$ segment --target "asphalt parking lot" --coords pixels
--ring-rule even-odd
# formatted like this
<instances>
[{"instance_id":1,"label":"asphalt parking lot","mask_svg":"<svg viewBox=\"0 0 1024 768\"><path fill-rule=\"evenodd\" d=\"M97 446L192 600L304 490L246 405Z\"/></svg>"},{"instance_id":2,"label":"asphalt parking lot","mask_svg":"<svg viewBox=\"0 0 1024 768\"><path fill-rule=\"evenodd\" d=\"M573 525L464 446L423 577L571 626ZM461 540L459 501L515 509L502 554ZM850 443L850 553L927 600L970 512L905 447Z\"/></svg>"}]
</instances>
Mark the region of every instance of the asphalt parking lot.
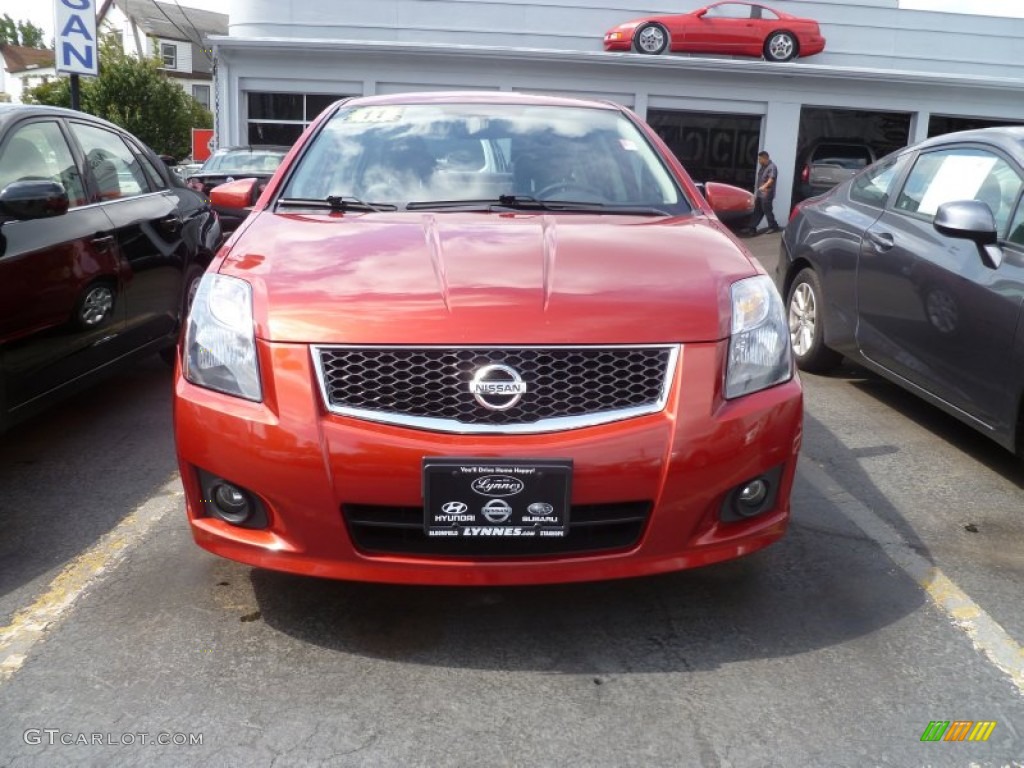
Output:
<instances>
[{"instance_id":1,"label":"asphalt parking lot","mask_svg":"<svg viewBox=\"0 0 1024 768\"><path fill-rule=\"evenodd\" d=\"M191 543L176 475L170 420L170 372L155 358L0 438L0 766L120 765L527 766L1024 766L1024 612L1019 597L1024 575L1024 464L972 430L852 364L827 377L804 376L806 403L804 442L789 535L765 551L732 563L666 576L608 583L504 589L409 588L320 581L256 570L210 556ZM931 722L995 723L985 741L921 741ZM744 241L772 273L780 236L765 235Z\"/></svg>"}]
</instances>

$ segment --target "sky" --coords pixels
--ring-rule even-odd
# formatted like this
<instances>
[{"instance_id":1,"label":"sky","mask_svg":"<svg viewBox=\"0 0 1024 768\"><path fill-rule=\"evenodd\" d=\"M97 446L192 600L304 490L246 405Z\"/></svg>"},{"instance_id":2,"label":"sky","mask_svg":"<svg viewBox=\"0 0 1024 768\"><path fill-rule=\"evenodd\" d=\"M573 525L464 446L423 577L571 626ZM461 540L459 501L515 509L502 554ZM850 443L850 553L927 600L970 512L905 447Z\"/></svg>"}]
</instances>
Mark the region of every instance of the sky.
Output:
<instances>
[{"instance_id":1,"label":"sky","mask_svg":"<svg viewBox=\"0 0 1024 768\"><path fill-rule=\"evenodd\" d=\"M976 14L1024 18L1024 2L1020 0L898 0L900 8ZM48 42L53 36L54 3L43 0L4 0L0 5L0 16L4 13L9 14L16 21L27 19L44 30L44 37ZM177 0L183 6L228 13L229 0ZM99 6L103 0L95 0ZM771 6L771 0L767 0L766 4Z\"/></svg>"}]
</instances>

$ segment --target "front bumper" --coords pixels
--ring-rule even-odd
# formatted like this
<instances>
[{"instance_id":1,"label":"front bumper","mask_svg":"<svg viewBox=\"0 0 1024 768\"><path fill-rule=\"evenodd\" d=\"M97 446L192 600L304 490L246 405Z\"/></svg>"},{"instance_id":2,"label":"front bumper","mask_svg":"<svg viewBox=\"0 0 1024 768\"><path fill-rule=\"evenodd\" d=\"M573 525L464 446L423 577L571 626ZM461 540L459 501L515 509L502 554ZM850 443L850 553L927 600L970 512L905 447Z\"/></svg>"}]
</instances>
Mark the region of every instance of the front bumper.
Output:
<instances>
[{"instance_id":1,"label":"front bumper","mask_svg":"<svg viewBox=\"0 0 1024 768\"><path fill-rule=\"evenodd\" d=\"M393 583L464 585L532 584L610 579L672 571L735 558L762 548L783 536L789 519L789 498L801 439L802 395L799 379L731 402L721 399L721 378L726 342L683 346L667 407L660 413L596 427L536 435L456 435L414 430L328 414L322 406L308 346L262 342L258 342L265 402L252 403L200 388L177 376L174 414L178 454L190 525L196 542L211 552L249 565L313 576ZM469 556L446 553L443 539L429 552L370 551L357 545L342 509L422 508L422 461L425 456L573 459L572 507L644 503L650 510L636 540L619 548L540 554ZM199 472L211 473L243 488L259 499L267 514L268 525L261 529L240 528L206 515ZM777 469L776 502L754 518L725 522L720 518L724 500L738 485Z\"/></svg>"},{"instance_id":2,"label":"front bumper","mask_svg":"<svg viewBox=\"0 0 1024 768\"><path fill-rule=\"evenodd\" d=\"M632 50L632 32L623 32L619 33L607 33L603 39L604 51L623 51L627 52Z\"/></svg>"}]
</instances>

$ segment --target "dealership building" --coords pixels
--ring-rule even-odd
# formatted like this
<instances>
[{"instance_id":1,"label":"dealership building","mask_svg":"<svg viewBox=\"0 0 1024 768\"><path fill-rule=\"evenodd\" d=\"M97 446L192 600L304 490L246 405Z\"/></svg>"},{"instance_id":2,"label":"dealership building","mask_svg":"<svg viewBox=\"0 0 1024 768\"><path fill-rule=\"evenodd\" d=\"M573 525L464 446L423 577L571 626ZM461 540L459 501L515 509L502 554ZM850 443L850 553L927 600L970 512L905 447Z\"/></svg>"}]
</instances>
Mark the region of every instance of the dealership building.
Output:
<instances>
[{"instance_id":1,"label":"dealership building","mask_svg":"<svg viewBox=\"0 0 1024 768\"><path fill-rule=\"evenodd\" d=\"M282 3L277 0L231 0L229 35L213 38L217 68L214 111L218 145L292 143L324 107L340 97L434 90L505 90L612 100L631 108L656 128L698 181L718 180L752 187L757 149L768 148L780 170L776 213L785 218L806 147L823 139L850 139L868 143L878 155L936 134L991 124L1024 123L1024 59L1019 54L1024 20L901 9L901 0L769 0L772 9L818 20L827 43L824 53L781 63L751 58L672 54L656 56L603 51L604 31L624 21L644 16L689 12L702 6L699 0L675 0L653 4L620 0L320 0L315 3Z\"/></svg>"}]
</instances>

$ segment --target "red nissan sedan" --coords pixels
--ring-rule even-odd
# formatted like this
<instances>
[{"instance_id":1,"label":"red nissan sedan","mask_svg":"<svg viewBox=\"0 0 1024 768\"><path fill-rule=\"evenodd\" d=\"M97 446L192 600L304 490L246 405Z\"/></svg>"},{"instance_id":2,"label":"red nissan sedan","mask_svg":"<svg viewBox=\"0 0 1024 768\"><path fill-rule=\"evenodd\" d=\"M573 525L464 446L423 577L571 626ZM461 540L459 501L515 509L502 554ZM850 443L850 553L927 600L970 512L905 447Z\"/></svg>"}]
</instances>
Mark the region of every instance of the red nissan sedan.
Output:
<instances>
[{"instance_id":1,"label":"red nissan sedan","mask_svg":"<svg viewBox=\"0 0 1024 768\"><path fill-rule=\"evenodd\" d=\"M218 255L198 288L182 343L174 410L177 448L191 529L198 544L214 553L258 567L340 579L417 584L477 585L554 583L638 576L709 564L755 552L784 535L801 434L802 391L794 370L784 307L770 277L719 221L713 210L749 203L745 191L709 183L703 196L655 133L631 112L614 104L504 93L439 93L358 98L328 108L292 149L247 219ZM247 195L237 184L211 196Z\"/></svg>"}]
</instances>

